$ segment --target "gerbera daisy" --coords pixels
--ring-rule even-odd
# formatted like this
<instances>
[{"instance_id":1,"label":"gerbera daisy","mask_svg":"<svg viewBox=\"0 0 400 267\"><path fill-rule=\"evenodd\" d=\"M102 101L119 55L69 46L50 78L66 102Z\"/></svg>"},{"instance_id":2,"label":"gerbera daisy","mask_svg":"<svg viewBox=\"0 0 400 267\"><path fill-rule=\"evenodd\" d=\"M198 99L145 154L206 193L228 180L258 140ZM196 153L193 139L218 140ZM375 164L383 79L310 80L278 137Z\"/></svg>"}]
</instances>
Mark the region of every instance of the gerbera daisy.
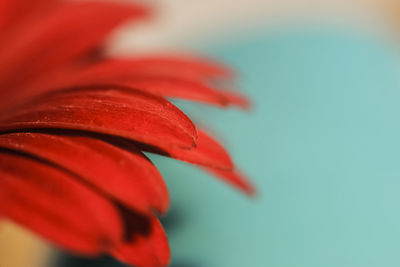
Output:
<instances>
[{"instance_id":1,"label":"gerbera daisy","mask_svg":"<svg viewBox=\"0 0 400 267\"><path fill-rule=\"evenodd\" d=\"M28 0L0 0L0 216L22 225L69 251L90 256L107 253L128 264L146 267L168 265L170 255L167 238L156 215L166 213L169 203L167 188L158 170L142 152L156 153L197 165L249 194L254 193L250 183L236 171L228 154L222 146L194 124L185 114L170 102L166 98L180 98L202 102L223 107L231 105L247 107L246 99L234 93L213 88L212 83L215 79L230 78L233 73L225 67L213 62L178 56L159 56L124 58L106 58L102 48L106 37L115 27L128 20L142 19L149 16L148 8L138 5L96 1Z\"/></svg>"}]
</instances>

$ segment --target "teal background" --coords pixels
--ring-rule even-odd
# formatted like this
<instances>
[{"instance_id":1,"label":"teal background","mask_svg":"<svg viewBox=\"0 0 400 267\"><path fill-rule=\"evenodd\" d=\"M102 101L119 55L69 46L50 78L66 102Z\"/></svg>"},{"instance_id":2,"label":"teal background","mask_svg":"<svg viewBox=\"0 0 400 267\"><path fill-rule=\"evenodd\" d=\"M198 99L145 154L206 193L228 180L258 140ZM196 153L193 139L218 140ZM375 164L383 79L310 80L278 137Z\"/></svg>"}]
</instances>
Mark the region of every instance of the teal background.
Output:
<instances>
[{"instance_id":1,"label":"teal background","mask_svg":"<svg viewBox=\"0 0 400 267\"><path fill-rule=\"evenodd\" d=\"M172 227L167 227L170 238L175 266L184 267L204 266L211 267L383 267L400 267L400 124L399 119L400 111L399 48L375 36L368 36L341 29L316 29L311 27L298 29L255 33L219 44L201 45L218 58L235 66L240 74L239 84L253 100L255 107L249 114L236 110L221 111L214 108L185 102L177 102L180 106L217 135L229 149L238 165L252 177L260 193L255 199L248 199L220 182L185 164L172 160L154 156L168 182L172 200Z\"/></svg>"}]
</instances>

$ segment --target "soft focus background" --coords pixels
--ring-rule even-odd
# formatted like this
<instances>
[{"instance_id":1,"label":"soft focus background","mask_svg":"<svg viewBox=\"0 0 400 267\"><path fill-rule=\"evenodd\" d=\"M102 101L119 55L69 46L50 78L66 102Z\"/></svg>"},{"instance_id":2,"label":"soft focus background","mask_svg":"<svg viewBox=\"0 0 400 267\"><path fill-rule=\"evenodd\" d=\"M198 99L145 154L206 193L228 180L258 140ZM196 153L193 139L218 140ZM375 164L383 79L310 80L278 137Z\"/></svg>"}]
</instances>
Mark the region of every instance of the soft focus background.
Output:
<instances>
[{"instance_id":1,"label":"soft focus background","mask_svg":"<svg viewBox=\"0 0 400 267\"><path fill-rule=\"evenodd\" d=\"M267 266L280 267L400 267L400 214L398 207L400 200L400 44L397 37L400 24L400 6L396 1L366 0L206 0L152 0L153 4L159 9L159 17L147 25L128 26L113 37L111 53L138 53L143 51L187 49L207 53L234 66L238 70L240 87L254 102L254 109L246 114L236 110L223 111L182 101L176 103L195 118L205 124L227 145L239 167L249 174L260 192L255 199L248 199L218 181L187 165L168 159L152 156L159 166L168 183L172 200L171 213L164 221L171 244L173 256L173 267L263 267ZM65 255L56 258L43 243L35 253L52 254L54 259L48 266L59 267L80 266L122 266L108 259L91 262ZM34 263L0 264L3 267L32 267ZM0 251L11 251L12 244L0 243ZM35 266L43 266L44 262L34 258Z\"/></svg>"}]
</instances>

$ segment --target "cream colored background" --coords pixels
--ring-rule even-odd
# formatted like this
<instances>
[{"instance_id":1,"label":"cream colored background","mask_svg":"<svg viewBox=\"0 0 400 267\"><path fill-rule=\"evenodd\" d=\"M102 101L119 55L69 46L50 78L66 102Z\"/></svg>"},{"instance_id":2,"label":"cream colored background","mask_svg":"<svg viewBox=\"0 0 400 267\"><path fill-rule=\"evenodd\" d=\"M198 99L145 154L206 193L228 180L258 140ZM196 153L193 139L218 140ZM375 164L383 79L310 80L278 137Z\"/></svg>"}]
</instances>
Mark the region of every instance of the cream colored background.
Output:
<instances>
[{"instance_id":1,"label":"cream colored background","mask_svg":"<svg viewBox=\"0 0 400 267\"><path fill-rule=\"evenodd\" d=\"M0 267L25 267L46 266L46 262L48 261L51 250L50 246L43 241L38 239L35 235L14 224L2 221L4 222L0 222Z\"/></svg>"},{"instance_id":2,"label":"cream colored background","mask_svg":"<svg viewBox=\"0 0 400 267\"><path fill-rule=\"evenodd\" d=\"M117 35L117 41L113 42L113 53L139 51L150 51L154 49L181 48L196 40L213 39L221 38L221 34L226 35L233 35L244 31L255 30L259 27L279 28L283 26L297 25L301 23L338 24L343 27L354 27L361 30L385 31L392 25L391 16L388 16L388 12L393 10L393 6L398 6L398 0L154 0L145 2L155 5L158 11L158 17L151 23L144 23L127 27Z\"/></svg>"}]
</instances>

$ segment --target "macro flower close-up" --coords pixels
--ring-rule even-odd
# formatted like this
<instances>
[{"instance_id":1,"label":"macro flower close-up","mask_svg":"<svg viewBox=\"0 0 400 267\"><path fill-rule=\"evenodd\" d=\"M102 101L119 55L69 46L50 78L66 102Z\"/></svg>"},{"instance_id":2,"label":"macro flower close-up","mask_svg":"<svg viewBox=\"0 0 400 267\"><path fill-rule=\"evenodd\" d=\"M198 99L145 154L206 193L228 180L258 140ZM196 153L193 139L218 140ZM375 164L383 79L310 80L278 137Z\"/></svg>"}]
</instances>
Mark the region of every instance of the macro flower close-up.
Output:
<instances>
[{"instance_id":1,"label":"macro flower close-up","mask_svg":"<svg viewBox=\"0 0 400 267\"><path fill-rule=\"evenodd\" d=\"M33 0L0 0L0 267L339 267L399 267L400 214L398 210L400 181L400 125L397 118L400 113L400 4L397 0Z\"/></svg>"},{"instance_id":2,"label":"macro flower close-up","mask_svg":"<svg viewBox=\"0 0 400 267\"><path fill-rule=\"evenodd\" d=\"M227 89L235 75L231 69L211 60L176 54L139 55L128 57L110 57L105 52L106 39L113 30L124 23L151 19L154 10L143 5L113 1L23 0L0 0L0 212L1 220L10 220L32 231L67 251L88 257L107 254L132 266L145 267L167 266L171 260L167 237L157 217L167 213L169 206L169 194L165 183L157 168L144 153L157 154L193 164L251 196L254 192L252 185L235 167L227 151L202 128L198 127L188 116L170 102L170 98L179 98L224 108L228 107L249 108L248 100L236 92Z\"/></svg>"}]
</instances>

